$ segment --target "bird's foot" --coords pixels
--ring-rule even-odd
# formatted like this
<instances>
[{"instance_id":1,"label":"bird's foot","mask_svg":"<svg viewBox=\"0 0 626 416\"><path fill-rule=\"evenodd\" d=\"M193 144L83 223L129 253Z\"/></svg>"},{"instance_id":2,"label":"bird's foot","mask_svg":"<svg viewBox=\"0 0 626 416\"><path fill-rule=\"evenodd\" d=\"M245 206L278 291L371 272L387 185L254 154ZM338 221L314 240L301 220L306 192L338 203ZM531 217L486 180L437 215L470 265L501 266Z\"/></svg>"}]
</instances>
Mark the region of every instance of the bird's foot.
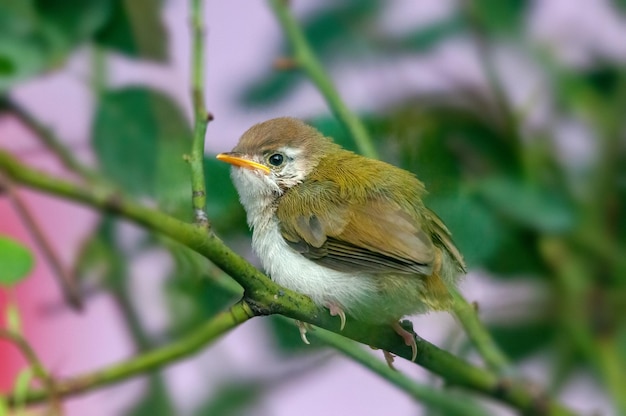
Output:
<instances>
[{"instance_id":1,"label":"bird's foot","mask_svg":"<svg viewBox=\"0 0 626 416\"><path fill-rule=\"evenodd\" d=\"M310 343L306 335L308 330L314 331L313 330L315 329L308 323L297 320L295 321L298 327L301 339L305 344L310 345Z\"/></svg>"},{"instance_id":2,"label":"bird's foot","mask_svg":"<svg viewBox=\"0 0 626 416\"><path fill-rule=\"evenodd\" d=\"M333 302L327 302L326 305L330 312L331 316L339 316L341 322L340 326L340 330L341 332L344 328L346 323L346 316L344 312L340 306Z\"/></svg>"},{"instance_id":3,"label":"bird's foot","mask_svg":"<svg viewBox=\"0 0 626 416\"><path fill-rule=\"evenodd\" d=\"M396 370L396 369L393 364L395 360L395 356L391 353L387 351L383 350L384 357L387 364L392 370Z\"/></svg>"},{"instance_id":4,"label":"bird's foot","mask_svg":"<svg viewBox=\"0 0 626 416\"><path fill-rule=\"evenodd\" d=\"M406 345L411 347L412 351L412 356L411 361L415 361L417 354L417 347L415 339L414 334L406 330L402 327L398 321L395 321L392 325L392 327L396 333L402 337Z\"/></svg>"}]
</instances>

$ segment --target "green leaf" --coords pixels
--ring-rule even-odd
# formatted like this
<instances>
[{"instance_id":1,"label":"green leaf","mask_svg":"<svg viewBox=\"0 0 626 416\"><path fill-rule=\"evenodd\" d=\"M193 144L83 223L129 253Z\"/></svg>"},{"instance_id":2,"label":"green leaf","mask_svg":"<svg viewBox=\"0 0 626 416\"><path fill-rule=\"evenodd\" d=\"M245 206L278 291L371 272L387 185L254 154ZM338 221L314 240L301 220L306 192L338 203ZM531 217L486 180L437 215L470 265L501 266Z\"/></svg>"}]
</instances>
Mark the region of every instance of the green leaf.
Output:
<instances>
[{"instance_id":1,"label":"green leaf","mask_svg":"<svg viewBox=\"0 0 626 416\"><path fill-rule=\"evenodd\" d=\"M510 219L522 225L538 231L552 233L560 233L568 231L573 227L575 220L573 209L570 203L558 189L552 189L533 184L526 184L517 179L506 177L495 177L484 181L477 190L489 205Z\"/></svg>"},{"instance_id":2,"label":"green leaf","mask_svg":"<svg viewBox=\"0 0 626 416\"><path fill-rule=\"evenodd\" d=\"M207 214L214 229L222 235L240 235L248 232L248 228L246 220L246 214L239 201L238 195L230 178L230 165L219 161L214 156L210 156L204 159L204 165L206 181L207 203Z\"/></svg>"},{"instance_id":3,"label":"green leaf","mask_svg":"<svg viewBox=\"0 0 626 416\"><path fill-rule=\"evenodd\" d=\"M453 240L462 254L468 266L475 267L484 264L498 249L503 237L503 229L497 220L485 206L475 199L462 193L453 196L449 195L439 195L426 198L426 205L439 215L451 232Z\"/></svg>"},{"instance_id":4,"label":"green leaf","mask_svg":"<svg viewBox=\"0 0 626 416\"><path fill-rule=\"evenodd\" d=\"M311 343L312 344L305 344L300 336L299 329L288 320L280 316L270 316L266 321L273 336L273 340L277 348L284 354L288 355L315 352L324 347L323 343L316 340L315 337L308 337Z\"/></svg>"},{"instance_id":5,"label":"green leaf","mask_svg":"<svg viewBox=\"0 0 626 416\"><path fill-rule=\"evenodd\" d=\"M494 121L486 118L482 113L487 112L478 101L471 109L463 108L449 96L422 97L421 102L433 102L423 107L410 101L393 110L388 116L389 126L387 136L397 142L399 146L398 151L403 167L414 172L426 185L428 190L434 194L445 192L455 192L459 184L463 180L483 177L494 172L517 172L520 168L514 142L496 127Z\"/></svg>"},{"instance_id":6,"label":"green leaf","mask_svg":"<svg viewBox=\"0 0 626 416\"><path fill-rule=\"evenodd\" d=\"M192 133L187 121L179 107L168 97L156 91L135 87L110 92L104 95L97 110L93 127L93 145L103 172L131 194L156 197L165 209L177 211L183 204L187 205L191 194L188 176L188 169L182 154L190 148Z\"/></svg>"},{"instance_id":7,"label":"green leaf","mask_svg":"<svg viewBox=\"0 0 626 416\"><path fill-rule=\"evenodd\" d=\"M425 53L429 52L443 42L462 33L466 28L466 22L458 15L452 15L452 16L419 28L395 40L402 47L408 49L412 52Z\"/></svg>"},{"instance_id":8,"label":"green leaf","mask_svg":"<svg viewBox=\"0 0 626 416\"><path fill-rule=\"evenodd\" d=\"M541 278L546 275L545 264L537 250L537 235L531 231L525 230L502 223L501 225L503 238L497 248L497 250L484 265L487 269L498 277L518 277L522 275L529 277L534 277Z\"/></svg>"},{"instance_id":9,"label":"green leaf","mask_svg":"<svg viewBox=\"0 0 626 416\"><path fill-rule=\"evenodd\" d=\"M96 35L95 40L97 44L129 56L157 61L165 61L167 57L167 38L165 28L161 19L161 0L113 0L113 9L110 17L103 28Z\"/></svg>"},{"instance_id":10,"label":"green leaf","mask_svg":"<svg viewBox=\"0 0 626 416\"><path fill-rule=\"evenodd\" d=\"M222 385L218 389L211 397L208 402L195 411L193 415L200 416L210 415L213 416L238 416L244 414L252 414L253 405L257 403L261 395L264 390L264 386L259 383L252 382L240 381L241 382L227 383Z\"/></svg>"},{"instance_id":11,"label":"green leaf","mask_svg":"<svg viewBox=\"0 0 626 416\"><path fill-rule=\"evenodd\" d=\"M505 354L515 362L518 362L536 352L540 349L548 346L554 339L555 331L555 327L548 322L541 321L535 322L512 323L504 325L493 325L488 328L497 345L502 349Z\"/></svg>"},{"instance_id":12,"label":"green leaf","mask_svg":"<svg viewBox=\"0 0 626 416\"><path fill-rule=\"evenodd\" d=\"M613 0L613 5L616 10L621 13L626 13L626 0Z\"/></svg>"},{"instance_id":13,"label":"green leaf","mask_svg":"<svg viewBox=\"0 0 626 416\"><path fill-rule=\"evenodd\" d=\"M126 416L165 416L175 414L168 392L162 380L161 376L157 372L149 375L149 388L135 404L123 414Z\"/></svg>"},{"instance_id":14,"label":"green leaf","mask_svg":"<svg viewBox=\"0 0 626 416\"><path fill-rule=\"evenodd\" d=\"M45 45L42 40L37 23L38 17L31 0L22 0L10 2L0 2L0 93L7 91L10 87L39 73L45 68L47 59Z\"/></svg>"},{"instance_id":15,"label":"green leaf","mask_svg":"<svg viewBox=\"0 0 626 416\"><path fill-rule=\"evenodd\" d=\"M34 0L34 5L37 10L42 28L50 37L61 39L67 50L73 49L80 43L89 39L101 28L109 17L111 10L110 0L65 0L61 1L53 0Z\"/></svg>"},{"instance_id":16,"label":"green leaf","mask_svg":"<svg viewBox=\"0 0 626 416\"><path fill-rule=\"evenodd\" d=\"M34 256L28 248L20 243L8 237L0 235L0 285L11 286L16 284L28 276L32 269L34 264Z\"/></svg>"},{"instance_id":17,"label":"green leaf","mask_svg":"<svg viewBox=\"0 0 626 416\"><path fill-rule=\"evenodd\" d=\"M520 31L527 15L531 1L529 0L474 0L471 4L472 12L482 28L498 33L512 33Z\"/></svg>"}]
</instances>

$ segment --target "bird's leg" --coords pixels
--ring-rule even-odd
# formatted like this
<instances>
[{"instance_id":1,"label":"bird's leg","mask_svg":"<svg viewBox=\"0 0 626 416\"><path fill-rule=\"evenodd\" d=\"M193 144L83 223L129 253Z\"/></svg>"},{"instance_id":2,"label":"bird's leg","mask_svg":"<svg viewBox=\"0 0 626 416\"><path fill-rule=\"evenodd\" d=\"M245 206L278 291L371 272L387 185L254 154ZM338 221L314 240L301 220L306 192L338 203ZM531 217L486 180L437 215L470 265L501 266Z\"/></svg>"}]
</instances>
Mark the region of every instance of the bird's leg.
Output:
<instances>
[{"instance_id":1,"label":"bird's leg","mask_svg":"<svg viewBox=\"0 0 626 416\"><path fill-rule=\"evenodd\" d=\"M337 304L333 302L327 302L326 305L330 312L331 316L339 316L341 322L340 326L340 330L341 332L344 328L346 323L346 316L344 312L341 307Z\"/></svg>"},{"instance_id":2,"label":"bird's leg","mask_svg":"<svg viewBox=\"0 0 626 416\"><path fill-rule=\"evenodd\" d=\"M302 340L305 344L310 345L310 343L306 335L308 330L312 330L314 329L311 325L307 323L302 321L297 320L295 321L298 327L300 334Z\"/></svg>"},{"instance_id":3,"label":"bird's leg","mask_svg":"<svg viewBox=\"0 0 626 416\"><path fill-rule=\"evenodd\" d=\"M412 356L411 361L415 361L417 354L417 347L415 339L414 334L406 330L401 326L399 321L394 321L392 327L396 333L402 337L406 345L411 347L412 351Z\"/></svg>"}]
</instances>

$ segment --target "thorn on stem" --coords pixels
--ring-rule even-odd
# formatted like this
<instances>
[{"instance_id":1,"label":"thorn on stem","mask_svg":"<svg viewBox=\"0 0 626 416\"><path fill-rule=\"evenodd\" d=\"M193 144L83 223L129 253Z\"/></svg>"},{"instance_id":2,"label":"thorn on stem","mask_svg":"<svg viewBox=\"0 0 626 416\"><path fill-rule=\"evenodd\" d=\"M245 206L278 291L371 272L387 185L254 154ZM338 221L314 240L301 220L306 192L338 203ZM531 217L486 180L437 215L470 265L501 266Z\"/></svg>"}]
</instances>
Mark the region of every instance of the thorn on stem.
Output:
<instances>
[{"instance_id":1,"label":"thorn on stem","mask_svg":"<svg viewBox=\"0 0 626 416\"><path fill-rule=\"evenodd\" d=\"M478 314L480 310L480 307L478 302L477 301L473 301L471 304L475 312L476 313Z\"/></svg>"},{"instance_id":2,"label":"thorn on stem","mask_svg":"<svg viewBox=\"0 0 626 416\"><path fill-rule=\"evenodd\" d=\"M207 112L206 114L206 118L205 118L207 122L210 122L214 120L214 116L211 112Z\"/></svg>"},{"instance_id":3,"label":"thorn on stem","mask_svg":"<svg viewBox=\"0 0 626 416\"><path fill-rule=\"evenodd\" d=\"M273 66L275 69L280 70L292 70L298 67L299 66L298 62L294 59L290 57L279 57L274 61Z\"/></svg>"}]
</instances>

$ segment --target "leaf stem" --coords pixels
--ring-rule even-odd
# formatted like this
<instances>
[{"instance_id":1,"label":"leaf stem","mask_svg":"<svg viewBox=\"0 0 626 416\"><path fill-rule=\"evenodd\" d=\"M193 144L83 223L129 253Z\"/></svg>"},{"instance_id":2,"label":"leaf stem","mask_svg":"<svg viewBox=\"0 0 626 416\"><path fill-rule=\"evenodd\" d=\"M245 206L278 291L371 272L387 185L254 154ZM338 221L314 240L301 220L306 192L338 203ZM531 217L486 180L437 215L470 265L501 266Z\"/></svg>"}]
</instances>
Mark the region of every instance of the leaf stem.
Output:
<instances>
[{"instance_id":1,"label":"leaf stem","mask_svg":"<svg viewBox=\"0 0 626 416\"><path fill-rule=\"evenodd\" d=\"M192 199L192 205L196 225L204 229L208 229L210 225L206 213L206 191L204 167L204 150L207 125L214 118L206 109L204 95L204 30L202 0L190 0L191 11L192 47L191 80L192 80L191 95L194 111L194 132L191 153L189 160L191 171Z\"/></svg>"},{"instance_id":2,"label":"leaf stem","mask_svg":"<svg viewBox=\"0 0 626 416\"><path fill-rule=\"evenodd\" d=\"M336 118L342 123L353 139L364 156L372 158L378 158L378 153L366 128L344 103L329 77L316 57L298 24L288 9L288 0L269 0L272 9L283 29L292 47L295 61L305 72L323 96Z\"/></svg>"}]
</instances>

